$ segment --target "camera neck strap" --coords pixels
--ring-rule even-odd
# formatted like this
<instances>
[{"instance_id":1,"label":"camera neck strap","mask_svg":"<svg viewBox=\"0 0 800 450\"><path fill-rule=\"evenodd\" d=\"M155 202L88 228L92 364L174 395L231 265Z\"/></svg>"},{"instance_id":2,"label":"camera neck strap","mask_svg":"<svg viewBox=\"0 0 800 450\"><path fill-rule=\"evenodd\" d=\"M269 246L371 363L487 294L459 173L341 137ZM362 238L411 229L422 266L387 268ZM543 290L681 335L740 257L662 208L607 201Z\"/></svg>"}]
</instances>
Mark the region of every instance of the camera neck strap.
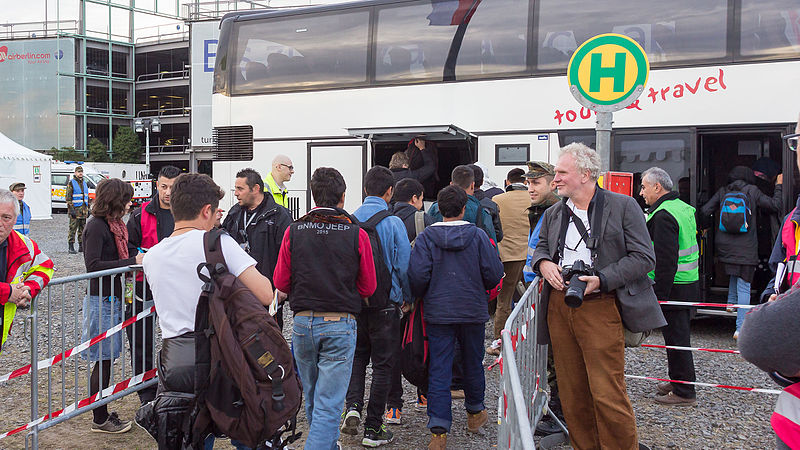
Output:
<instances>
[{"instance_id":1,"label":"camera neck strap","mask_svg":"<svg viewBox=\"0 0 800 450\"><path fill-rule=\"evenodd\" d=\"M558 252L559 262L563 260L564 249L566 245L566 236L570 222L574 223L577 230L580 235L581 240L585 241L587 247L591 253L592 265L596 259L598 243L597 239L603 214L604 206L604 196L602 190L598 187L594 198L588 209L589 221L591 229L587 230L582 221L568 205L566 199L564 202L565 213L562 213L562 218L558 246Z\"/></svg>"}]
</instances>

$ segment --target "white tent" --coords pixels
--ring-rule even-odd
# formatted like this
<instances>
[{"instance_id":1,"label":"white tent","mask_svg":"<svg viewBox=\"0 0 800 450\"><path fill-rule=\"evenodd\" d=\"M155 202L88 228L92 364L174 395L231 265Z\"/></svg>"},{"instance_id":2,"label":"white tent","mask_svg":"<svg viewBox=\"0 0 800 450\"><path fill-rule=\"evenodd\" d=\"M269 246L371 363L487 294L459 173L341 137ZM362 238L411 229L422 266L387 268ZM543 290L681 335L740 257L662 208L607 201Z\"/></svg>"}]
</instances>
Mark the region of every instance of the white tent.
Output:
<instances>
[{"instance_id":1,"label":"white tent","mask_svg":"<svg viewBox=\"0 0 800 450\"><path fill-rule=\"evenodd\" d=\"M40 153L22 146L0 132L0 188L8 189L12 183L23 182L26 186L25 202L30 206L33 219L51 219L51 156Z\"/></svg>"}]
</instances>

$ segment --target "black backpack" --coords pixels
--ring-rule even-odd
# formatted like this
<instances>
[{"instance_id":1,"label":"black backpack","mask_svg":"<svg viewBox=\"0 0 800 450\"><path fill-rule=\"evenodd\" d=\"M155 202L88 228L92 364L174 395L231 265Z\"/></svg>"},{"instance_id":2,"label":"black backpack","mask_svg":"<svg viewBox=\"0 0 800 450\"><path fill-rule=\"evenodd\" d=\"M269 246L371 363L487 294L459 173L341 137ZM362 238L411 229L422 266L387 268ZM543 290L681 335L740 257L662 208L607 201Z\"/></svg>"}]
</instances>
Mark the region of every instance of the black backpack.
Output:
<instances>
[{"instance_id":1,"label":"black backpack","mask_svg":"<svg viewBox=\"0 0 800 450\"><path fill-rule=\"evenodd\" d=\"M220 243L221 230L206 232L204 239L206 262L199 265L196 272L205 283L197 305L195 324L195 406L187 424L194 448L202 448L204 438L209 433L222 434L241 441L250 448L262 448L266 440L274 448L282 448L300 436L295 432L296 416L302 403L302 388L294 366L293 355L275 320L253 294L227 269ZM285 440L280 436L287 431L291 434Z\"/></svg>"},{"instance_id":2,"label":"black backpack","mask_svg":"<svg viewBox=\"0 0 800 450\"><path fill-rule=\"evenodd\" d=\"M392 279L391 272L386 265L383 254L381 241L376 228L379 223L384 219L392 215L388 210L382 210L375 214L366 221L359 225L368 235L371 245L375 267L377 287L373 295L369 299L367 308L374 309L383 309L387 307L391 304L390 296L392 285Z\"/></svg>"},{"instance_id":3,"label":"black backpack","mask_svg":"<svg viewBox=\"0 0 800 450\"><path fill-rule=\"evenodd\" d=\"M428 355L428 341L424 319L423 302L420 298L416 303L414 309L404 316L403 336L401 343L401 349L400 362L403 376L412 384L418 387L422 387L427 386L429 362Z\"/></svg>"}]
</instances>

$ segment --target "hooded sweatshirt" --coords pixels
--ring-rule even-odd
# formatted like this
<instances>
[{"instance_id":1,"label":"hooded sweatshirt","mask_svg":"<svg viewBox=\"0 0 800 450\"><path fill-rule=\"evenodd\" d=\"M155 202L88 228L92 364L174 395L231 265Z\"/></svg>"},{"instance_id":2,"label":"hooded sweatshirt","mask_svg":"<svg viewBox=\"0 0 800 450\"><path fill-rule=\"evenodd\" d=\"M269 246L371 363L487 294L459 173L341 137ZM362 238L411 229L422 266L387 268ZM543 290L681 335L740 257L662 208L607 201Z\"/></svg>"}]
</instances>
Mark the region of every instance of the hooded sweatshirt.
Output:
<instances>
[{"instance_id":1,"label":"hooded sweatshirt","mask_svg":"<svg viewBox=\"0 0 800 450\"><path fill-rule=\"evenodd\" d=\"M489 319L487 303L488 299L487 291L497 286L503 275L503 266L495 249L484 232L471 223L461 220L448 222L438 222L428 227L417 238L415 246L412 250L408 274L412 292L415 297L423 297L425 304L424 320L429 323L443 324L482 323Z\"/></svg>"},{"instance_id":2,"label":"hooded sweatshirt","mask_svg":"<svg viewBox=\"0 0 800 450\"><path fill-rule=\"evenodd\" d=\"M714 195L700 210L700 215L706 217L719 211L722 200L730 192L743 192L747 197L747 207L752 212L748 224L748 233L728 233L719 231L719 217L715 215L715 234L716 254L719 261L726 264L745 265L754 266L758 264L757 218L759 209L772 213L776 213L780 210L782 203L782 185L776 185L773 197L766 195L754 185L755 179L752 169L742 166L736 166L730 172L728 178L728 185L719 189Z\"/></svg>"}]
</instances>

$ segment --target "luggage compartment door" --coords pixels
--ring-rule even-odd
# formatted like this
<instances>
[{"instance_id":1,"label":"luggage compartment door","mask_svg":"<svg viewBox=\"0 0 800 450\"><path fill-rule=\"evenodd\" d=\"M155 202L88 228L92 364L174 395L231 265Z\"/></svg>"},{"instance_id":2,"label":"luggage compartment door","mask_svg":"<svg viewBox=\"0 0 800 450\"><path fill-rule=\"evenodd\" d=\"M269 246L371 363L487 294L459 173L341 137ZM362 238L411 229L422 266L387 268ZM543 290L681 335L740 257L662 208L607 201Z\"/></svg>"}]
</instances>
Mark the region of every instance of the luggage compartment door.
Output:
<instances>
[{"instance_id":1,"label":"luggage compartment door","mask_svg":"<svg viewBox=\"0 0 800 450\"><path fill-rule=\"evenodd\" d=\"M363 189L363 177L367 170L367 143L363 141L347 141L343 142L308 143L307 202L307 209L311 209L314 205L310 185L310 181L314 170L320 167L333 167L341 173L346 183L346 189L344 209L350 213L360 206L364 198Z\"/></svg>"}]
</instances>

